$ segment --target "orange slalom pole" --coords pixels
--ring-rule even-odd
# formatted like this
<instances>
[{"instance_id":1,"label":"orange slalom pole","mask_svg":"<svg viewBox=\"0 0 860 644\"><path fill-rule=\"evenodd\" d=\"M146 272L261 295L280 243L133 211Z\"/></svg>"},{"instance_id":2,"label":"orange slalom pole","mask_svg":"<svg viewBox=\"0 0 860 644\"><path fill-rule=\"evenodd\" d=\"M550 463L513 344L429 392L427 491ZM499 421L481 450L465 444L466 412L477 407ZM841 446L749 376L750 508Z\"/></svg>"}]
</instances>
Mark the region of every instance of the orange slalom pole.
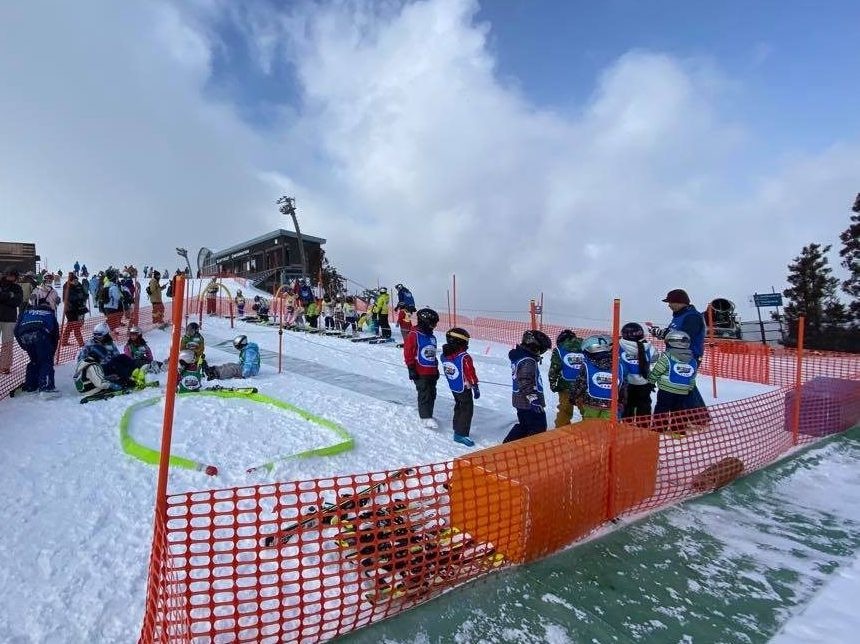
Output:
<instances>
[{"instance_id":1,"label":"orange slalom pole","mask_svg":"<svg viewBox=\"0 0 860 644\"><path fill-rule=\"evenodd\" d=\"M796 366L795 395L793 414L793 424L792 431L793 445L797 445L799 441L799 430L801 406L802 370L803 364L805 317L801 316L798 320L798 329Z\"/></svg>"},{"instance_id":2,"label":"orange slalom pole","mask_svg":"<svg viewBox=\"0 0 860 644\"><path fill-rule=\"evenodd\" d=\"M610 431L608 450L608 479L607 502L607 518L611 520L616 517L615 502L615 487L617 451L618 415L620 384L618 377L620 366L620 354L618 342L620 335L620 299L616 298L613 303L612 354L612 380L609 427Z\"/></svg>"},{"instance_id":3,"label":"orange slalom pole","mask_svg":"<svg viewBox=\"0 0 860 644\"><path fill-rule=\"evenodd\" d=\"M530 315L531 329L537 329L536 312L536 304L534 298L529 303L529 311Z\"/></svg>"},{"instance_id":4,"label":"orange slalom pole","mask_svg":"<svg viewBox=\"0 0 860 644\"><path fill-rule=\"evenodd\" d=\"M448 323L452 325L453 327L452 320L453 320L451 312L451 304L450 289L446 291L447 300L448 318Z\"/></svg>"},{"instance_id":5,"label":"orange slalom pole","mask_svg":"<svg viewBox=\"0 0 860 644\"><path fill-rule=\"evenodd\" d=\"M545 293L541 292L540 297L540 316L539 327L542 331L543 326L543 322L544 300L544 294Z\"/></svg>"},{"instance_id":6,"label":"orange slalom pole","mask_svg":"<svg viewBox=\"0 0 860 644\"><path fill-rule=\"evenodd\" d=\"M717 347L714 341L713 308L709 305L707 309L708 321L708 328L710 357L712 376L712 392L713 398L717 399L717 360L716 362Z\"/></svg>"}]
</instances>

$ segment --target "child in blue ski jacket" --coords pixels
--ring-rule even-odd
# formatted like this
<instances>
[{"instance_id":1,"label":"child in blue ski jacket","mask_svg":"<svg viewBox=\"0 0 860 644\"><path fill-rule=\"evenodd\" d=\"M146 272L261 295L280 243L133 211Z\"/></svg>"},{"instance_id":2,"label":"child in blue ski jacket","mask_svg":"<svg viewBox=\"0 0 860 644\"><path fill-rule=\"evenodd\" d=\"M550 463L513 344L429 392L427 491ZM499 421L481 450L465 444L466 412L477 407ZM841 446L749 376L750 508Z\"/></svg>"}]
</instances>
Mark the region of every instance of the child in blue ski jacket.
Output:
<instances>
[{"instance_id":1,"label":"child in blue ski jacket","mask_svg":"<svg viewBox=\"0 0 860 644\"><path fill-rule=\"evenodd\" d=\"M237 378L249 378L259 374L260 364L260 349L256 343L248 342L247 336L239 335L233 341L233 346L240 351L239 363L227 363L215 366L207 366L205 372L208 379L213 380L223 380Z\"/></svg>"}]
</instances>

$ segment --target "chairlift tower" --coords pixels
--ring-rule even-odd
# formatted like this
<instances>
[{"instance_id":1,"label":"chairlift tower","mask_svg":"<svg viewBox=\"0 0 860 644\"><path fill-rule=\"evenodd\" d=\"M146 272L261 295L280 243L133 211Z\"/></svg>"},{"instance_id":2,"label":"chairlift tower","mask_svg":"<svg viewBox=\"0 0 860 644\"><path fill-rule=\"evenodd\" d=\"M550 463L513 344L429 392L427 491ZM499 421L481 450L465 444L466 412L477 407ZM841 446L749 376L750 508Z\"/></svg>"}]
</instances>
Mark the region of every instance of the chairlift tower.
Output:
<instances>
[{"instance_id":1,"label":"chairlift tower","mask_svg":"<svg viewBox=\"0 0 860 644\"><path fill-rule=\"evenodd\" d=\"M281 207L279 209L282 214L289 215L292 219L297 238L299 250L299 257L302 269L302 278L307 277L308 269L306 259L303 238L299 226L296 213L295 198L287 196L283 196L275 203Z\"/></svg>"}]
</instances>

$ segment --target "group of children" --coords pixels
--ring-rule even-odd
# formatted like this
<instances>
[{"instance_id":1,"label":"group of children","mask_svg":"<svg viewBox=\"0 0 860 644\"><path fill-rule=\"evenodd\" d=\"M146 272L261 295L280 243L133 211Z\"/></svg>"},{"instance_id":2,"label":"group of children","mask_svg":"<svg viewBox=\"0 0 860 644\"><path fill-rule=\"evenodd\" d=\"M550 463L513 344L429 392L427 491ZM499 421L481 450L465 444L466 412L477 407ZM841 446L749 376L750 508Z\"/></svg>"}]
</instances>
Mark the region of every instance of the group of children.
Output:
<instances>
[{"instance_id":1,"label":"group of children","mask_svg":"<svg viewBox=\"0 0 860 644\"><path fill-rule=\"evenodd\" d=\"M141 388L146 385L146 374L160 373L165 363L154 360L152 352L139 328L133 326L129 328L127 341L121 353L116 345L107 324L103 322L95 327L92 338L85 343L78 354L74 379L77 390L81 393L90 396L104 392L115 392L123 390ZM240 335L233 339L232 345L239 351L239 362L219 365L209 365L204 357L205 343L198 323L192 322L187 325L180 342L178 392L198 391L203 388L204 377L210 380L219 380L254 377L260 372L260 351L257 343L249 342L246 335Z\"/></svg>"},{"instance_id":2,"label":"group of children","mask_svg":"<svg viewBox=\"0 0 860 644\"><path fill-rule=\"evenodd\" d=\"M666 346L665 352L659 352L646 340L644 328L636 322L624 324L617 346L608 335L593 335L581 340L572 330L566 329L559 334L551 360L549 375L550 389L559 396L555 427L570 424L576 407L583 418L609 418L613 383L619 384L620 418L634 418L659 432L668 429L668 421L652 422L651 392L657 388L657 402L652 413L659 415L688 408L687 398L695 388L698 364L690 349L691 340L688 334L675 328L662 335ZM502 442L509 442L547 430L546 403L540 369L542 355L552 348L552 340L541 330L527 330L518 345L509 352L512 378L512 404L517 414L517 421ZM475 442L469 437L475 400L480 397L479 381L468 349L470 337L465 329L456 327L448 330L442 350L442 369L455 400L453 420L454 441L471 447ZM439 377L436 339L433 332L440 318L434 310L426 308L417 312L417 325L406 337L403 350L409 377L415 384L420 422L427 428L439 428L433 416L437 382ZM613 351L618 351L618 373L612 377Z\"/></svg>"}]
</instances>

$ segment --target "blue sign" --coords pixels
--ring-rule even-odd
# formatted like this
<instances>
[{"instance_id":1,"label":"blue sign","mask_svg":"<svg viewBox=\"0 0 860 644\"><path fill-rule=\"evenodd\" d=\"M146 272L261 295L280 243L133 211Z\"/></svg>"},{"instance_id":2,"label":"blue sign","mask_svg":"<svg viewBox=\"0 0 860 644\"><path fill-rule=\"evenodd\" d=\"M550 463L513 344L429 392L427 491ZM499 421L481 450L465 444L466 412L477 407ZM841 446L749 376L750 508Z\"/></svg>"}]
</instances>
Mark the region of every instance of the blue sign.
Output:
<instances>
[{"instance_id":1,"label":"blue sign","mask_svg":"<svg viewBox=\"0 0 860 644\"><path fill-rule=\"evenodd\" d=\"M773 293L757 294L754 294L754 302L756 307L778 307L783 306L782 297L782 293Z\"/></svg>"}]
</instances>

